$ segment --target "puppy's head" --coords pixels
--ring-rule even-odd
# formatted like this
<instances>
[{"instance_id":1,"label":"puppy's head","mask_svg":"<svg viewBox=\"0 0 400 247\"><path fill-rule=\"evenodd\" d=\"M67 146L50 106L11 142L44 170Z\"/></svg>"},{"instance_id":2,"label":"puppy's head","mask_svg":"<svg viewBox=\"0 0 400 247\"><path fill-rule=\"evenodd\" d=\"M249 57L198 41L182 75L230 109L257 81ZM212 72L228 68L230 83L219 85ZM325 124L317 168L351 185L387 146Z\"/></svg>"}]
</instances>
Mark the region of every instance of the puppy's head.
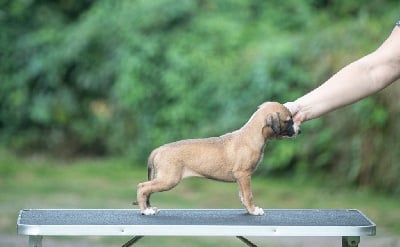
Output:
<instances>
[{"instance_id":1,"label":"puppy's head","mask_svg":"<svg viewBox=\"0 0 400 247\"><path fill-rule=\"evenodd\" d=\"M273 102L268 102L261 105L260 108L264 108L267 110L266 119L266 123L265 127L271 129L273 133L273 136L278 137L290 137L298 135L301 131L299 127L293 121L292 116L290 112L286 107L279 103Z\"/></svg>"}]
</instances>

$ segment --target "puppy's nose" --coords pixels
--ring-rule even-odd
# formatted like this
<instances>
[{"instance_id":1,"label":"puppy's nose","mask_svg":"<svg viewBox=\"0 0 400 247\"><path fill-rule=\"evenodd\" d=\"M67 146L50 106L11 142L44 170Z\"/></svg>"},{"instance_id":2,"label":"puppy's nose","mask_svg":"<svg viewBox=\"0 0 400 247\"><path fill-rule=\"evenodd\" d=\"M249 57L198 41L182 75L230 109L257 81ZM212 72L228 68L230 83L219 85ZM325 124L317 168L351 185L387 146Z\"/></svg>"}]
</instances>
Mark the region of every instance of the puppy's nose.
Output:
<instances>
[{"instance_id":1,"label":"puppy's nose","mask_svg":"<svg viewBox=\"0 0 400 247\"><path fill-rule=\"evenodd\" d=\"M298 134L297 132L298 135L301 134L302 130L301 132L301 129L298 129Z\"/></svg>"}]
</instances>

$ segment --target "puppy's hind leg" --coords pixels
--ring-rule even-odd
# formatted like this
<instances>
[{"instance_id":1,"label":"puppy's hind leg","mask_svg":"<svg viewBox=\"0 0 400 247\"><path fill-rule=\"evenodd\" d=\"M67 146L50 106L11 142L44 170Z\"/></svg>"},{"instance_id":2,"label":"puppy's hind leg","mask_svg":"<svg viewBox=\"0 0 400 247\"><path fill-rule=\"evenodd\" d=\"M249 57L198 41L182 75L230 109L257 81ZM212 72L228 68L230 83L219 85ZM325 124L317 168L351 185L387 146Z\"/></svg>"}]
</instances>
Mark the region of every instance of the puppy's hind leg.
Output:
<instances>
[{"instance_id":1,"label":"puppy's hind leg","mask_svg":"<svg viewBox=\"0 0 400 247\"><path fill-rule=\"evenodd\" d=\"M147 165L148 169L147 168L148 181L149 182L145 183L138 184L137 189L137 205L139 205L141 210L142 214L146 214L143 212L147 211L146 215L147 214L156 214L158 211L156 207L152 208L150 202L150 197L152 192L148 191L151 190L151 181L155 179L155 174L154 159L157 153L157 149L153 150L148 159ZM143 202L146 201L145 203Z\"/></svg>"},{"instance_id":2,"label":"puppy's hind leg","mask_svg":"<svg viewBox=\"0 0 400 247\"><path fill-rule=\"evenodd\" d=\"M141 183L138 185L137 192L137 201L141 211L141 214L146 215L154 215L158 213L158 209L155 207L151 207L150 202L150 197L153 192L152 191L153 181L149 181L147 182Z\"/></svg>"},{"instance_id":3,"label":"puppy's hind leg","mask_svg":"<svg viewBox=\"0 0 400 247\"><path fill-rule=\"evenodd\" d=\"M137 197L138 203L142 214L145 215L153 215L157 214L159 210L155 207L151 207L150 204L150 197L152 193L165 191L169 190L173 188L179 183L180 179L170 179L161 177L157 177L157 178L151 181L146 182L138 184Z\"/></svg>"}]
</instances>

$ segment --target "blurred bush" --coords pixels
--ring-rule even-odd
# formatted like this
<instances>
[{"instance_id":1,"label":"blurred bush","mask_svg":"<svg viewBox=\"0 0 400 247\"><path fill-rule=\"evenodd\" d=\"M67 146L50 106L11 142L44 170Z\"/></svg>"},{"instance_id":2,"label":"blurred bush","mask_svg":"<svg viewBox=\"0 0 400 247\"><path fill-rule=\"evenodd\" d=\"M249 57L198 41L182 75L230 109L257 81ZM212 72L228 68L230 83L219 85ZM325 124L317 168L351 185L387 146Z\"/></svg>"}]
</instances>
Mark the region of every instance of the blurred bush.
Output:
<instances>
[{"instance_id":1,"label":"blurred bush","mask_svg":"<svg viewBox=\"0 0 400 247\"><path fill-rule=\"evenodd\" d=\"M240 127L262 101L290 101L312 89L346 64L376 48L389 33L398 15L397 1L376 0L365 4L349 1L310 0L304 1L189 0L125 1L29 1L15 0L0 3L1 46L0 121L0 136L4 146L20 152L44 151L64 156L88 154L103 155L128 155L143 164L149 152L156 146L179 139L203 137L222 134ZM296 139L271 142L267 147L264 166L260 166L259 174L293 174L306 177L313 173L342 182L371 186L389 192L400 193L399 140L400 131L394 125L399 118L399 85L393 85L391 89L327 116L304 124L304 134Z\"/></svg>"}]
</instances>

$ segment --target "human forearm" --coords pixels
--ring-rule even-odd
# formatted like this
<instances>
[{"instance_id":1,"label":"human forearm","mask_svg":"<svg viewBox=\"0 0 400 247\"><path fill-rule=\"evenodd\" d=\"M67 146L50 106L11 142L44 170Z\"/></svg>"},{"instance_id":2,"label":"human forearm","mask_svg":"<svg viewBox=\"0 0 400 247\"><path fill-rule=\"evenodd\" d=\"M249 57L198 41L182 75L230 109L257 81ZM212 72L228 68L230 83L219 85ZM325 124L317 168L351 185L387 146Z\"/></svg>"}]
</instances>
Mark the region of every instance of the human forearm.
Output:
<instances>
[{"instance_id":1,"label":"human forearm","mask_svg":"<svg viewBox=\"0 0 400 247\"><path fill-rule=\"evenodd\" d=\"M358 100L371 94L379 89L375 88L368 64L364 60L369 59L365 57L346 66L324 83L317 88L295 101L299 108L299 113L303 115L303 121L305 121L319 117L324 114L346 105L350 104Z\"/></svg>"},{"instance_id":2,"label":"human forearm","mask_svg":"<svg viewBox=\"0 0 400 247\"><path fill-rule=\"evenodd\" d=\"M289 102L285 104L293 114L295 122L299 124L304 121L316 118L322 115L338 108L355 102L382 89L400 77L400 48L399 44L400 38L400 27L395 27L392 33L388 38L377 50L362 58L346 66L324 83L309 93L301 97L293 102Z\"/></svg>"}]
</instances>

